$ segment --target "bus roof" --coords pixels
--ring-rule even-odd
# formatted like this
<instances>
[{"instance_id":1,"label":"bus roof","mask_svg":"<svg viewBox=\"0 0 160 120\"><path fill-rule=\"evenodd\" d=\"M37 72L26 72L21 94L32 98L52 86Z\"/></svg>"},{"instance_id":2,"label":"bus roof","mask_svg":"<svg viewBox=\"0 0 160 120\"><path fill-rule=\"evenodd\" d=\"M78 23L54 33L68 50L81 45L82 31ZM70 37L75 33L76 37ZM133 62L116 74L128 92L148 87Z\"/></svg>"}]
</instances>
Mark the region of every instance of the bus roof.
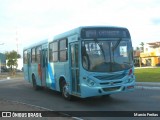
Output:
<instances>
[{"instance_id":1,"label":"bus roof","mask_svg":"<svg viewBox=\"0 0 160 120\"><path fill-rule=\"evenodd\" d=\"M124 27L112 26L80 26L78 27L63 33L53 36L49 41L50 42L56 40L62 39L69 36L77 34L81 35L80 34L81 29L86 28L115 28L128 29Z\"/></svg>"},{"instance_id":2,"label":"bus roof","mask_svg":"<svg viewBox=\"0 0 160 120\"><path fill-rule=\"evenodd\" d=\"M76 27L78 28L75 28L66 32L53 36L49 41L51 41L61 39L75 34L79 34L81 29L81 27Z\"/></svg>"},{"instance_id":3,"label":"bus roof","mask_svg":"<svg viewBox=\"0 0 160 120\"><path fill-rule=\"evenodd\" d=\"M50 42L56 40L62 39L67 37L73 35L77 34L80 35L82 29L85 28L115 28L128 29L124 27L112 26L80 26L78 27L68 31L54 36L49 39L45 39L45 40L38 41L32 44L27 46L28 47L24 47L24 49L22 50L24 50L37 46Z\"/></svg>"},{"instance_id":4,"label":"bus roof","mask_svg":"<svg viewBox=\"0 0 160 120\"><path fill-rule=\"evenodd\" d=\"M27 46L28 47L24 47L24 49L22 50L24 50L35 47L36 46L42 45L43 44L48 43L48 39L46 39L44 40L38 41L32 44Z\"/></svg>"}]
</instances>

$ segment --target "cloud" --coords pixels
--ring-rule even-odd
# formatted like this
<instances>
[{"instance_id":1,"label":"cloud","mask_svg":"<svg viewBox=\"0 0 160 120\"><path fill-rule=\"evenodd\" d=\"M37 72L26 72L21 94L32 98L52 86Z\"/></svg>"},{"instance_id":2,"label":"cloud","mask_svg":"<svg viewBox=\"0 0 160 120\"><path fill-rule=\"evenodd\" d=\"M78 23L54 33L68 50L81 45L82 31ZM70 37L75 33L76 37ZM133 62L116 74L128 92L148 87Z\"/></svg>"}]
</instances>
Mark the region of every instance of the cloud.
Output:
<instances>
[{"instance_id":1,"label":"cloud","mask_svg":"<svg viewBox=\"0 0 160 120\"><path fill-rule=\"evenodd\" d=\"M156 25L160 25L160 17L158 18L156 18L152 19L153 24Z\"/></svg>"},{"instance_id":2,"label":"cloud","mask_svg":"<svg viewBox=\"0 0 160 120\"><path fill-rule=\"evenodd\" d=\"M0 26L0 40L2 40L10 44L9 40L15 42L16 28L18 32L18 37L23 46L23 42L30 44L34 40L43 39L50 35L58 34L78 26L85 25L97 25L122 26L126 27L130 30L133 41L134 46L137 46L141 41L145 42L146 41L153 41L158 39L160 40L159 34L160 26L159 27L160 19L159 15L160 7L160 2L157 0L133 0L135 1L127 0L122 1L118 0L57 0L13 0L0 0L1 5L0 6L0 15L1 19Z\"/></svg>"}]
</instances>

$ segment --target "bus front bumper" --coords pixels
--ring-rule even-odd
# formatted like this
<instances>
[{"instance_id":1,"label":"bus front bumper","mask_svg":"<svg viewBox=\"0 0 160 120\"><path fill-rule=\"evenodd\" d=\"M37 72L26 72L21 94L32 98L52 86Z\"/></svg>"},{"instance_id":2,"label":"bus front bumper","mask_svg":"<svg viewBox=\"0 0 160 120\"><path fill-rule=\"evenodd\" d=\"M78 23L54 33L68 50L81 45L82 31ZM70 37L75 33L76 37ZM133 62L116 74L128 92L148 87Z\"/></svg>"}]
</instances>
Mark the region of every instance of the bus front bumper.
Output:
<instances>
[{"instance_id":1,"label":"bus front bumper","mask_svg":"<svg viewBox=\"0 0 160 120\"><path fill-rule=\"evenodd\" d=\"M135 82L131 82L133 83L124 84L113 86L97 87L91 87L87 85L83 84L82 86L81 84L81 98L91 97L95 96L99 96L113 94L122 92L126 92L133 91L135 86Z\"/></svg>"}]
</instances>

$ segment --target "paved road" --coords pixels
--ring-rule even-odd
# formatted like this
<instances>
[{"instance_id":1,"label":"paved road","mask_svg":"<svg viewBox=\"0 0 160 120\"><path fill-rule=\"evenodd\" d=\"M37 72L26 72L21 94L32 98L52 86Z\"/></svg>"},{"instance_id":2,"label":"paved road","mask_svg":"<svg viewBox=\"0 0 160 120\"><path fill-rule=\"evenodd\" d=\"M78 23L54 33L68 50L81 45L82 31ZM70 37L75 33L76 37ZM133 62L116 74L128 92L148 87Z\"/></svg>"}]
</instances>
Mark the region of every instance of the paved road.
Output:
<instances>
[{"instance_id":1,"label":"paved road","mask_svg":"<svg viewBox=\"0 0 160 120\"><path fill-rule=\"evenodd\" d=\"M147 89L156 90L160 90L160 82L137 82L136 84L136 88L143 89Z\"/></svg>"},{"instance_id":2,"label":"paved road","mask_svg":"<svg viewBox=\"0 0 160 120\"><path fill-rule=\"evenodd\" d=\"M67 101L63 99L59 93L51 91L52 90L45 90L35 91L33 90L31 85L23 80L19 79L15 80L1 81L0 84L0 100L18 101L18 102L27 104L31 104L35 106L40 106L41 109L45 108L46 110L65 111L117 111L160 111L160 103L159 105L160 97L160 90L142 89L135 89L135 91L130 93L124 93L111 95L110 97L103 98L99 97L84 99L77 99L71 102L72 101ZM81 118L91 120L89 119L98 119L94 117L94 118L89 117L85 118L83 117L79 117ZM158 119L158 118L146 118L148 119L148 120L153 119ZM141 117L140 120L144 119L147 117ZM121 119L119 118L110 118L113 119ZM1 111L6 109L4 109L0 108ZM100 117L102 118L98 118L99 119L107 119ZM124 120L129 118L122 118ZM25 109L21 109L19 110L23 110Z\"/></svg>"}]
</instances>

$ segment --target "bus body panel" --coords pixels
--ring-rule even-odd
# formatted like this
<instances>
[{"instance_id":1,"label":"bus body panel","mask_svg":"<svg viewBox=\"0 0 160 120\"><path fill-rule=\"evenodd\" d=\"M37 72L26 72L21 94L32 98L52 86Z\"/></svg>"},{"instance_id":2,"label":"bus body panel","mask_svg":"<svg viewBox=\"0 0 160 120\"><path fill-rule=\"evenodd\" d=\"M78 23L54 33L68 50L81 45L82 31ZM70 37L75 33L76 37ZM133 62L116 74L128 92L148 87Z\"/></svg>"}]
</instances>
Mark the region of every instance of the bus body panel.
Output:
<instances>
[{"instance_id":1,"label":"bus body panel","mask_svg":"<svg viewBox=\"0 0 160 120\"><path fill-rule=\"evenodd\" d=\"M27 58L27 63L25 63L24 62L23 67L24 71L23 69L24 73L24 79L30 82L31 82L31 76L30 78L31 70L31 50L29 49L27 50L26 51L26 58L27 56L26 60Z\"/></svg>"},{"instance_id":2,"label":"bus body panel","mask_svg":"<svg viewBox=\"0 0 160 120\"><path fill-rule=\"evenodd\" d=\"M81 81L81 89L82 93L81 96L82 98L96 96L108 95L121 92L129 92L134 90L135 82L135 76L131 75L132 76L128 75L129 71L132 69L133 71L133 68L132 68L129 70L124 71L115 73L91 73L84 71L81 74L83 75L80 77ZM105 81L105 78L100 80L100 78L98 79L99 76L103 77L104 76L111 76L116 75L114 76L118 75L116 74L123 75L121 79L115 79L117 80L110 79L106 79ZM94 86L90 86L89 80L96 82Z\"/></svg>"},{"instance_id":3,"label":"bus body panel","mask_svg":"<svg viewBox=\"0 0 160 120\"><path fill-rule=\"evenodd\" d=\"M23 71L25 71L24 74L24 79L29 82L29 78L28 69L28 64L23 64Z\"/></svg>"},{"instance_id":4,"label":"bus body panel","mask_svg":"<svg viewBox=\"0 0 160 120\"><path fill-rule=\"evenodd\" d=\"M100 41L114 41L107 44L111 46L115 46L116 49L123 49L126 51L128 48L127 44L132 44L125 42L118 48L117 47L121 41L131 41L131 38L125 38L121 39L117 38L91 38L92 35L99 36L103 36L104 33L108 34L105 29L106 28L110 28L127 30L126 28L116 27L94 26L89 27L85 26L83 27L79 27L64 33L55 36L49 41L44 41L34 44L29 47L25 48L24 51L27 50L28 64L24 63L24 75L25 79L32 83L32 79L33 75L35 76L37 85L39 86L46 87L53 90L61 92L60 83L63 79L67 84L69 90L69 94L83 98L95 96L99 96L117 93L130 91L134 90L135 83L134 68L132 67L124 70L118 71L106 72L102 72L90 71L90 69L84 68L82 54L83 56L83 50L82 46L86 45L86 50L91 51L96 49L101 49L100 45L106 44L102 42ZM58 60L54 62L49 60L51 56L50 50L51 52L50 44L56 42L57 42L58 46L58 50L53 52L58 52ZM67 47L62 51L66 51L67 57L68 57L66 61L60 61L60 41L65 40L63 39L67 40ZM32 63L32 48L37 48L37 46L41 46L40 57L40 63ZM98 51L92 52L98 54L94 56L91 53L89 57L92 60L90 64L98 63L99 61L96 56L101 54L100 50ZM96 29L97 31L102 29L101 33L94 34L96 33L91 30ZM121 51L121 55L125 56L125 54ZM118 33L114 31L113 35ZM95 68L92 65L91 68ZM111 45L114 43L116 45ZM121 59L117 57L119 60ZM96 68L97 70L100 68ZM125 32L124 35L125 37ZM120 41L118 42L115 41ZM126 53L129 54L131 53Z\"/></svg>"},{"instance_id":5,"label":"bus body panel","mask_svg":"<svg viewBox=\"0 0 160 120\"><path fill-rule=\"evenodd\" d=\"M61 81L58 81L62 78L64 78L64 79L67 83L69 85L70 93L72 92L71 88L72 88L71 84L72 85L70 69L70 64L71 64L69 59L70 57L70 52L68 52L68 56L69 56L67 61L65 62L51 62L47 63L51 66L50 70L51 68L53 75L52 79L54 76L54 81L52 80L51 79L51 74L50 77L50 82L52 81L53 85L55 81L55 89L52 87L50 88L55 90L57 91L60 91L60 87L59 82ZM73 42L78 41L78 37L77 33L75 36L73 33L73 35L66 38L68 41L68 43L72 43ZM69 45L71 44L68 44L68 50L70 49Z\"/></svg>"},{"instance_id":6,"label":"bus body panel","mask_svg":"<svg viewBox=\"0 0 160 120\"><path fill-rule=\"evenodd\" d=\"M41 80L40 76L38 72L38 64L33 63L32 65L31 63L31 73L29 74L30 76L31 81L32 79L32 77L35 76L35 79L38 86L41 86Z\"/></svg>"},{"instance_id":7,"label":"bus body panel","mask_svg":"<svg viewBox=\"0 0 160 120\"><path fill-rule=\"evenodd\" d=\"M47 87L51 89L56 90L57 86L56 88L56 81L55 77L54 64L52 63L48 63L48 76L47 83Z\"/></svg>"},{"instance_id":8,"label":"bus body panel","mask_svg":"<svg viewBox=\"0 0 160 120\"><path fill-rule=\"evenodd\" d=\"M38 86L42 86L42 76L44 72L42 72L42 66L43 60L42 62L43 58L42 53L43 49L48 49L48 42L47 40L43 40L28 47L25 47L23 51L25 51L23 52L27 51L27 55L26 58L24 56L24 60L26 59L26 63L24 63L23 70L24 68L25 80L26 80L30 82L31 84L33 81L32 82L33 78L34 77L35 77L36 83ZM32 62L32 51L33 47L34 49L38 48L39 46L40 48L39 54L40 52L39 59L39 63ZM48 55L48 51L46 54ZM48 61L45 62L48 63ZM46 79L45 77L44 79Z\"/></svg>"}]
</instances>

